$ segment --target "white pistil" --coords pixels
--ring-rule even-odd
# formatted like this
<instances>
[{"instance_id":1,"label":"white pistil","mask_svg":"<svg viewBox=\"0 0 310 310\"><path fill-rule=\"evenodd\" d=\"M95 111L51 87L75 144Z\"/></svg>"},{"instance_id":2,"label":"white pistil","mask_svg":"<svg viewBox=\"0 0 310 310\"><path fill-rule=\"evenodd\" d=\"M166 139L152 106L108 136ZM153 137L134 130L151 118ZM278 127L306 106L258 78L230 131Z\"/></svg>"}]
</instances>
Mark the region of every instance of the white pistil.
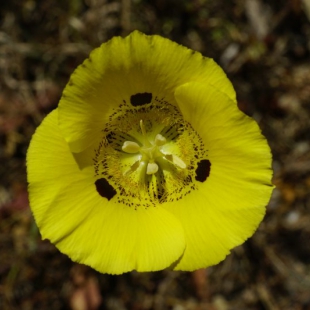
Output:
<instances>
[{"instance_id":1,"label":"white pistil","mask_svg":"<svg viewBox=\"0 0 310 310\"><path fill-rule=\"evenodd\" d=\"M158 166L157 164L153 162L154 163L149 162L147 166L147 171L145 172L149 175L154 174L158 171Z\"/></svg>"},{"instance_id":2,"label":"white pistil","mask_svg":"<svg viewBox=\"0 0 310 310\"><path fill-rule=\"evenodd\" d=\"M127 153L132 153L130 154L138 153L140 150L140 146L135 142L129 141L125 141L122 147L122 150Z\"/></svg>"}]
</instances>

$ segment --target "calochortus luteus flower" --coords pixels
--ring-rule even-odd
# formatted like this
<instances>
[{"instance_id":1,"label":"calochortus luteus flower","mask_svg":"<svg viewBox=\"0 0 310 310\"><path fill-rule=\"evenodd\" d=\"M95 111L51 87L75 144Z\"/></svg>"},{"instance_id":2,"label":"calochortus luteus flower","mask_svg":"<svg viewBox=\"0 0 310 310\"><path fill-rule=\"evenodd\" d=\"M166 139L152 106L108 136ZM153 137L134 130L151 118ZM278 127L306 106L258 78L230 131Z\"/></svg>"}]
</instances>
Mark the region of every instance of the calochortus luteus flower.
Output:
<instances>
[{"instance_id":1,"label":"calochortus luteus flower","mask_svg":"<svg viewBox=\"0 0 310 310\"><path fill-rule=\"evenodd\" d=\"M32 138L27 157L30 203L35 219L43 237L52 241L59 250L78 262L84 263L104 273L119 274L133 270L142 271L155 271L170 267L175 270L192 270L213 265L224 259L232 248L242 243L253 234L262 219L273 188L271 181L271 157L270 150L255 121L241 112L237 107L234 89L220 67L211 59L159 36L147 36L137 31L124 38L116 37L94 50L86 60L73 73L64 91L58 107L46 117Z\"/></svg>"}]
</instances>

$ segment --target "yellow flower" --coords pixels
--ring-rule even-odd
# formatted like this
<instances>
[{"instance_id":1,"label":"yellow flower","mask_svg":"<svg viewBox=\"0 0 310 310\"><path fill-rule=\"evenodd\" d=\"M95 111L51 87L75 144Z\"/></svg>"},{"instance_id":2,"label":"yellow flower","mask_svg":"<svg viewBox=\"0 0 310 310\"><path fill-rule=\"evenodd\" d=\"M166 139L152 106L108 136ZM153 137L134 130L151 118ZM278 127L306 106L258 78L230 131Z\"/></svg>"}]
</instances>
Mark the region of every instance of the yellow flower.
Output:
<instances>
[{"instance_id":1,"label":"yellow flower","mask_svg":"<svg viewBox=\"0 0 310 310\"><path fill-rule=\"evenodd\" d=\"M131 271L155 271L169 267L175 270L193 270L215 264L224 259L232 248L242 243L253 234L262 219L273 188L271 181L271 154L267 143L255 121L238 110L233 87L219 66L212 60L159 36L148 36L136 31L125 38L114 38L93 51L88 59L76 69L64 91L58 108L49 114L38 128L32 139L28 152L27 159L30 202L34 216L43 237L52 241L60 251L71 257L75 261L89 265L101 272L115 274Z\"/></svg>"}]
</instances>

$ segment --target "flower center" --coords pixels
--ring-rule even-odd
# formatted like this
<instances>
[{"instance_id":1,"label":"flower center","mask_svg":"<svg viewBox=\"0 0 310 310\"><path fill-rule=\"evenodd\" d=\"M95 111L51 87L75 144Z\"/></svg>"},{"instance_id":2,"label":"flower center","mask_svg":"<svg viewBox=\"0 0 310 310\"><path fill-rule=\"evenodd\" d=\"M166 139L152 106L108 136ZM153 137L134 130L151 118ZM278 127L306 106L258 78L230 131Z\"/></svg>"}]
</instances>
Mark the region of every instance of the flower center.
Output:
<instances>
[{"instance_id":1,"label":"flower center","mask_svg":"<svg viewBox=\"0 0 310 310\"><path fill-rule=\"evenodd\" d=\"M141 147L138 143L131 141L125 141L122 147L122 150L127 153L131 154L140 153L141 157L138 164L146 167L146 174L150 175L158 172L159 166L164 160L168 160L174 163L178 168L185 169L186 165L182 159L175 155L168 154L162 153L162 148L167 142L166 138L160 134L156 134L154 141L150 141L147 136L146 130L142 120L140 120L140 127L143 137L143 144ZM136 164L124 173L127 174L132 172L138 168Z\"/></svg>"},{"instance_id":2,"label":"flower center","mask_svg":"<svg viewBox=\"0 0 310 310\"><path fill-rule=\"evenodd\" d=\"M102 141L95 151L94 162L94 169L97 177L96 186L101 196L109 199L116 198L118 202L135 208L155 206L159 203L169 202L181 199L192 191L197 189L200 183L206 180L210 171L210 163L207 157L207 151L201 139L189 123L185 121L177 108L161 99L155 98L152 103L134 106L124 103L118 109L114 111L105 127Z\"/></svg>"}]
</instances>

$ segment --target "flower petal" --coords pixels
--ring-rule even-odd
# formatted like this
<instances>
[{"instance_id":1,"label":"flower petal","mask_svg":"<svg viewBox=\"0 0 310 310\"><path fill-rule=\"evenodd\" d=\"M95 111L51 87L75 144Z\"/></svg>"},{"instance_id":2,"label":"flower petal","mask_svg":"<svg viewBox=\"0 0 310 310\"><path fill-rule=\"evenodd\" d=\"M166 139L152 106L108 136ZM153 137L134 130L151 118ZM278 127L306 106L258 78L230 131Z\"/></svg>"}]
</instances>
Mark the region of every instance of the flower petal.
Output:
<instances>
[{"instance_id":1,"label":"flower petal","mask_svg":"<svg viewBox=\"0 0 310 310\"><path fill-rule=\"evenodd\" d=\"M243 208L239 208L238 204L229 201L234 189L223 192L223 188L218 183L217 187L208 193L199 192L193 193L185 197L182 201L166 208L181 221L185 231L186 245L186 249L183 255L174 268L176 270L190 271L214 265L220 262L229 254L231 249L243 243L249 237L253 234L257 227L258 223L262 220L265 213L265 209L262 205L255 207Z\"/></svg>"},{"instance_id":2,"label":"flower petal","mask_svg":"<svg viewBox=\"0 0 310 310\"><path fill-rule=\"evenodd\" d=\"M76 69L65 89L59 105L60 115L60 121L59 125L67 142L73 152L81 151L91 144L94 138L103 128L114 108L126 104L134 106L148 103L156 98L174 104L175 100L173 95L175 88L187 82L196 81L203 83L208 83L219 89L235 101L235 93L231 84L222 70L212 59L206 58L199 53L188 49L160 36L148 36L136 31L125 38L116 37L93 51L85 62Z\"/></svg>"},{"instance_id":3,"label":"flower petal","mask_svg":"<svg viewBox=\"0 0 310 310\"><path fill-rule=\"evenodd\" d=\"M210 174L205 181L199 180L194 181L198 189L185 197L176 204L167 205L167 209L171 212L182 222L185 232L187 246L182 258L175 268L179 270L192 270L216 264L226 256L232 248L240 244L253 234L264 215L266 206L270 198L273 187L271 183L271 154L265 138L261 134L259 128L255 121L243 114L226 94L209 85L202 85L198 83L188 83L177 88L175 94L176 100L184 117L199 134L208 150L208 160L211 164Z\"/></svg>"},{"instance_id":4,"label":"flower petal","mask_svg":"<svg viewBox=\"0 0 310 310\"><path fill-rule=\"evenodd\" d=\"M58 247L60 251L68 255L74 260L91 266L101 272L107 273L118 274L135 269L139 271L151 271L164 269L179 259L185 249L184 233L180 222L172 215L164 209L159 207L141 208L133 208L117 203L116 196L109 199L100 196L96 190L94 174L87 166L87 160L82 161L83 170L76 162L58 127L58 109L49 114L38 128L32 139L27 156L28 175L30 202L36 221L44 238L48 238ZM77 157L84 157L78 153ZM89 149L85 152L89 155Z\"/></svg>"}]
</instances>

